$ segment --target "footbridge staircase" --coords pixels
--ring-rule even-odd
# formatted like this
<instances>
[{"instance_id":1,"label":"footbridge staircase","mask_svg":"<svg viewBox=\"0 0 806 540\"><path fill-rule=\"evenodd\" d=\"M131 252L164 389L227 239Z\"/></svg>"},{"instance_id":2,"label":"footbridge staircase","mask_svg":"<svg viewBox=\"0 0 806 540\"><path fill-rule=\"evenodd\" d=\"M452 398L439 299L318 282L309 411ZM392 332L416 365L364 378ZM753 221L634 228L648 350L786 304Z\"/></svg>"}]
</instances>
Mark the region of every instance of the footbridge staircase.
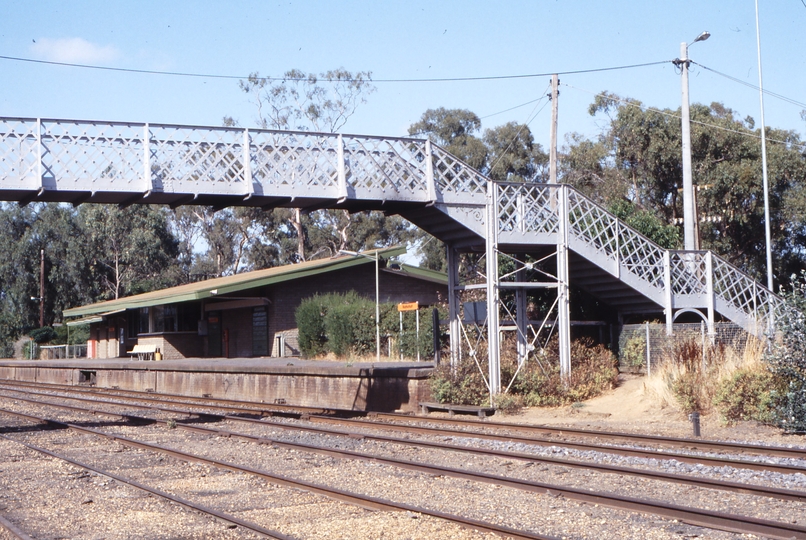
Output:
<instances>
[{"instance_id":1,"label":"footbridge staircase","mask_svg":"<svg viewBox=\"0 0 806 540\"><path fill-rule=\"evenodd\" d=\"M245 206L264 208L289 207L311 210L336 207L351 211L376 210L398 214L445 242L448 248L452 353L458 354L461 331L460 293L474 289L486 293L490 391L494 394L501 390L499 357L501 323L508 319L518 331L519 357L525 361L529 348L524 292L537 287L556 289L556 321L560 343L560 363L565 374L570 371L569 284L577 286L624 314L661 313L671 333L674 319L683 312L697 311L713 333L716 319L731 320L748 332L761 337L771 329L783 303L778 296L717 255L707 251L679 251L662 249L568 185L493 182L435 144L421 139L160 124L81 121L57 119L0 117L0 199L26 204L36 201L73 203L130 204ZM464 253L480 253L487 259L479 282L462 282L457 259ZM540 272L537 281L526 276L536 260L552 259L553 272ZM517 298L515 312L504 313L499 293L514 288ZM511 258L516 270L499 276L500 258Z\"/></svg>"}]
</instances>

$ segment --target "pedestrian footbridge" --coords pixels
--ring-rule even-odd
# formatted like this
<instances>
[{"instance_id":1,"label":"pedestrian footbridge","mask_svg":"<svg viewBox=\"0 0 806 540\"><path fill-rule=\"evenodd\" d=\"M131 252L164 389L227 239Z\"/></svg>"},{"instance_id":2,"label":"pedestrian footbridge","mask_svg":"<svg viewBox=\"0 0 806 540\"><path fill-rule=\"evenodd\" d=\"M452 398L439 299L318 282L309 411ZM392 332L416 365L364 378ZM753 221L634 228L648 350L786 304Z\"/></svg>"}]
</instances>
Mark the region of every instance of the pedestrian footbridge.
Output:
<instances>
[{"instance_id":1,"label":"pedestrian footbridge","mask_svg":"<svg viewBox=\"0 0 806 540\"><path fill-rule=\"evenodd\" d=\"M499 341L501 321L508 317L519 330L519 358L529 355L524 291L534 287L556 288L560 362L565 374L570 370L569 284L580 287L623 314L663 313L669 333L677 314L694 311L700 314L713 334L716 319L730 320L757 337L769 332L783 300L717 255L707 251L664 250L566 184L495 183L438 146L422 139L215 127L0 117L0 200L27 204L35 201L129 205L136 204L236 206L317 209L375 210L398 214L445 242L448 248L452 353L458 354L460 334L460 293L474 288L486 292L490 391L500 392ZM465 283L459 278L458 256L475 252L487 257L481 282ZM537 282L524 277L536 259L552 258L552 274ZM514 288L518 299L513 313L504 313L499 291ZM508 258L515 262L515 272L499 275L499 259Z\"/></svg>"}]
</instances>

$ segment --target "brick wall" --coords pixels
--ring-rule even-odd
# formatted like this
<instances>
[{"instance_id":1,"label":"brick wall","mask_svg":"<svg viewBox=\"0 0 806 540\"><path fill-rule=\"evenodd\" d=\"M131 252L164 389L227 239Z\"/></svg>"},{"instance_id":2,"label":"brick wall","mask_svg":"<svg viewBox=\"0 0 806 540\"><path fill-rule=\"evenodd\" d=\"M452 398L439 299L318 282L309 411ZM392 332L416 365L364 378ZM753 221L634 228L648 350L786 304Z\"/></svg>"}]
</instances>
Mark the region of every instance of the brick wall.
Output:
<instances>
[{"instance_id":1,"label":"brick wall","mask_svg":"<svg viewBox=\"0 0 806 540\"><path fill-rule=\"evenodd\" d=\"M274 286L271 296L272 302L270 309L270 327L271 333L296 329L295 312L301 301L316 294L343 293L354 290L361 296L375 301L375 271L374 264L367 264L352 268L296 280ZM380 303L394 303L418 301L422 305L434 305L440 298L447 298L447 286L409 277L403 274L381 271L379 277Z\"/></svg>"},{"instance_id":2,"label":"brick wall","mask_svg":"<svg viewBox=\"0 0 806 540\"><path fill-rule=\"evenodd\" d=\"M162 358L166 360L181 359L189 357L199 357L203 355L204 350L202 337L198 336L197 332L178 332L173 333L141 335L138 340L138 344L149 345L154 345L162 353Z\"/></svg>"}]
</instances>

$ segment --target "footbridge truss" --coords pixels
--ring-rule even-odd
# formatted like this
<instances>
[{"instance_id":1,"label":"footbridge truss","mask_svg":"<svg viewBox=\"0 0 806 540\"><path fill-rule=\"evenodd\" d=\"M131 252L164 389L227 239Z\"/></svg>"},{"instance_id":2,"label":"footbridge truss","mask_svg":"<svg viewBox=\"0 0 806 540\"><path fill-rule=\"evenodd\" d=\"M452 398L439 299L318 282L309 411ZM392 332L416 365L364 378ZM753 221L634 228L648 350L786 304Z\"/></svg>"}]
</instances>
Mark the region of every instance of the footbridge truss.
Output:
<instances>
[{"instance_id":1,"label":"footbridge truss","mask_svg":"<svg viewBox=\"0 0 806 540\"><path fill-rule=\"evenodd\" d=\"M517 334L517 355L521 365L535 349L539 332L528 319L525 296L533 288L556 289L554 320L560 344L561 372L570 373L569 285L578 286L623 314L661 313L671 334L677 314L694 311L700 314L713 335L716 318L731 320L753 335L762 336L771 330L783 303L779 297L718 256L708 251L678 251L662 249L568 185L493 182L435 144L419 139L215 127L0 117L0 200L29 204L33 201L130 205L135 204L238 206L315 209L380 210L388 214L398 214L445 242L448 248L451 355L457 359L468 336L462 324L462 294L486 295L486 319L479 327L486 329L489 387L492 396L502 391L500 375L501 332L513 329ZM483 263L471 278L463 279L460 258L470 253ZM510 298L514 290L515 302L502 302L502 290Z\"/></svg>"}]
</instances>

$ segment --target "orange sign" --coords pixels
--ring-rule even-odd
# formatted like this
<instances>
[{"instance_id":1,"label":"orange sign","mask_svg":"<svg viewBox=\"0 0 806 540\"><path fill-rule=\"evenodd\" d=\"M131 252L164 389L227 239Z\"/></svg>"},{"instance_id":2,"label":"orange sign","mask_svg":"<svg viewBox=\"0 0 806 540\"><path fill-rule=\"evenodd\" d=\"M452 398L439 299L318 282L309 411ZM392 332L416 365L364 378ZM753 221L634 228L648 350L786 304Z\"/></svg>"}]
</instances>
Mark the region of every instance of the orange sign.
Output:
<instances>
[{"instance_id":1,"label":"orange sign","mask_svg":"<svg viewBox=\"0 0 806 540\"><path fill-rule=\"evenodd\" d=\"M416 302L408 302L400 303L396 306L399 312L410 311L417 311L419 308L419 302L415 301Z\"/></svg>"}]
</instances>

